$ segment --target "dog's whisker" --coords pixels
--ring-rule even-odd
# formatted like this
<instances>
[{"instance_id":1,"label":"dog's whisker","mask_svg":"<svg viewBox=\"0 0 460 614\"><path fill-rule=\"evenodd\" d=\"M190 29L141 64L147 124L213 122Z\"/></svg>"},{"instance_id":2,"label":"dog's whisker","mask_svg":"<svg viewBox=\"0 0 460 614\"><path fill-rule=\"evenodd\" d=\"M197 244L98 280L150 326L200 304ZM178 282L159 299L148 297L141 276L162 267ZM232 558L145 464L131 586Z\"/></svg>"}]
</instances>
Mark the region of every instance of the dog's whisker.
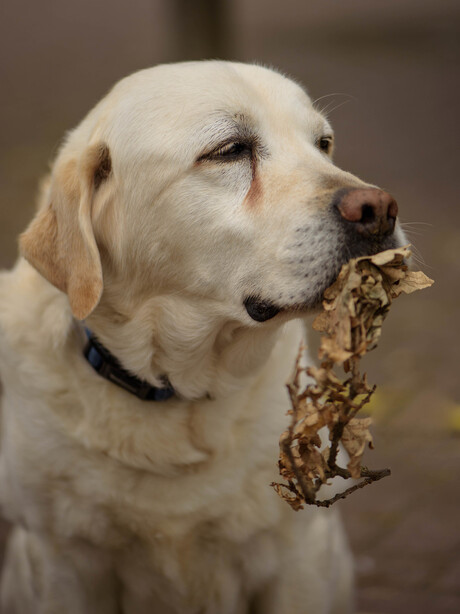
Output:
<instances>
[{"instance_id":1,"label":"dog's whisker","mask_svg":"<svg viewBox=\"0 0 460 614\"><path fill-rule=\"evenodd\" d=\"M350 102L350 100L345 100L338 104L334 107L331 108L333 109L328 109L324 111L321 112L327 117L333 112L335 111L346 104Z\"/></svg>"},{"instance_id":2,"label":"dog's whisker","mask_svg":"<svg viewBox=\"0 0 460 614\"><path fill-rule=\"evenodd\" d=\"M323 114L327 113L328 109L329 109L336 104L336 100L332 100L328 102L323 106L318 108L318 111L322 113Z\"/></svg>"},{"instance_id":3,"label":"dog's whisker","mask_svg":"<svg viewBox=\"0 0 460 614\"><path fill-rule=\"evenodd\" d=\"M420 228L420 226L426 226L430 227L433 225L428 223L422 222L400 222L400 225L405 234L410 238L415 236L422 237L425 235L426 228Z\"/></svg>"},{"instance_id":4,"label":"dog's whisker","mask_svg":"<svg viewBox=\"0 0 460 614\"><path fill-rule=\"evenodd\" d=\"M415 231L414 229L409 229L405 227L404 230L405 234L409 236L424 236L424 233Z\"/></svg>"},{"instance_id":5,"label":"dog's whisker","mask_svg":"<svg viewBox=\"0 0 460 614\"><path fill-rule=\"evenodd\" d=\"M331 101L324 106L320 108L318 108L318 110L321 114L326 115L327 111L335 102L336 101Z\"/></svg>"},{"instance_id":6,"label":"dog's whisker","mask_svg":"<svg viewBox=\"0 0 460 614\"><path fill-rule=\"evenodd\" d=\"M412 256L413 261L421 267L423 267L430 270L434 270L434 267L426 263L420 251L415 245L411 244L411 248Z\"/></svg>"},{"instance_id":7,"label":"dog's whisker","mask_svg":"<svg viewBox=\"0 0 460 614\"><path fill-rule=\"evenodd\" d=\"M433 225L428 222L401 222L401 226L409 226L409 225L413 226L417 225L418 226L430 226L432 229Z\"/></svg>"},{"instance_id":8,"label":"dog's whisker","mask_svg":"<svg viewBox=\"0 0 460 614\"><path fill-rule=\"evenodd\" d=\"M335 93L332 93L321 96L314 100L312 103L314 105L319 102L319 101L332 96L344 96L355 99L355 100L357 99L353 96L347 93L339 92Z\"/></svg>"},{"instance_id":9,"label":"dog's whisker","mask_svg":"<svg viewBox=\"0 0 460 614\"><path fill-rule=\"evenodd\" d=\"M411 233L417 234L422 237L426 232L427 228L432 226L431 224L415 223L408 223L400 222L400 225L406 234Z\"/></svg>"}]
</instances>

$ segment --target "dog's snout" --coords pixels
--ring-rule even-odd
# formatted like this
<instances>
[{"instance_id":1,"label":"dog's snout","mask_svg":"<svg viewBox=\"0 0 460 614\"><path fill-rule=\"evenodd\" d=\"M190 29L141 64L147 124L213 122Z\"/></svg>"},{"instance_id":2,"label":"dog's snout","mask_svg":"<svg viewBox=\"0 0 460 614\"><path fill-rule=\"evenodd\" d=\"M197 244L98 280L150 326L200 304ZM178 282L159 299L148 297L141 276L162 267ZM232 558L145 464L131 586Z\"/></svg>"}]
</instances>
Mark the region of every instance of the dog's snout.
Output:
<instances>
[{"instance_id":1,"label":"dog's snout","mask_svg":"<svg viewBox=\"0 0 460 614\"><path fill-rule=\"evenodd\" d=\"M394 198L387 192L383 190L375 188L358 188L346 191L339 199L336 206L342 218L355 224L355 229L361 234L366 236L373 235L384 236L393 232L398 211L398 206Z\"/></svg>"}]
</instances>

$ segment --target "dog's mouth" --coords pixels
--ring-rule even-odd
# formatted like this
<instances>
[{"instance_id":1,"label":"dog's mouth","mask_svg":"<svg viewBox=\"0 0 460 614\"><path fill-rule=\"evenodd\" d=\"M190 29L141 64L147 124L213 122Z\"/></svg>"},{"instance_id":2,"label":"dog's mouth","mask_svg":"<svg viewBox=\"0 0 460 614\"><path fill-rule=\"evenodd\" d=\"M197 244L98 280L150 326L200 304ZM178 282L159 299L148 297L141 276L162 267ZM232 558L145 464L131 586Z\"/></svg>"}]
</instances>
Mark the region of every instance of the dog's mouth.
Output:
<instances>
[{"instance_id":1,"label":"dog's mouth","mask_svg":"<svg viewBox=\"0 0 460 614\"><path fill-rule=\"evenodd\" d=\"M336 257L332 265L324 275L319 286L312 292L303 292L301 296L296 300L291 301L287 303L279 303L266 297L261 294L253 294L246 297L243 302L245 308L251 319L257 322L265 322L272 319L281 313L299 313L303 315L316 311L321 308L322 303L324 299L324 293L336 280L343 265L350 261L351 259L375 254L388 249L392 249L397 247L399 243L394 234L383 241L378 241L373 244L368 244L364 249L362 245L357 244L347 247L346 254L342 252L341 257Z\"/></svg>"}]
</instances>

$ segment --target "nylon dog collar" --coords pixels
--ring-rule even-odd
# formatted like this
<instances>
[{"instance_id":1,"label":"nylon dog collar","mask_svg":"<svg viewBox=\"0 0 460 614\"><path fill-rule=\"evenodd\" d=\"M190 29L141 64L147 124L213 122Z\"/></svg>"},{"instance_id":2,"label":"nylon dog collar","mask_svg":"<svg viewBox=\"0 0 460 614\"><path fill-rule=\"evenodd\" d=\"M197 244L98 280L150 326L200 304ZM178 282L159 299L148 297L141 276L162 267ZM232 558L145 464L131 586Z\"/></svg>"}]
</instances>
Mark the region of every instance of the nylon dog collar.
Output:
<instances>
[{"instance_id":1,"label":"nylon dog collar","mask_svg":"<svg viewBox=\"0 0 460 614\"><path fill-rule=\"evenodd\" d=\"M96 339L94 335L89 329L85 328L87 339L87 343L84 350L84 356L89 363L98 374L132 394L143 400L156 401L164 401L172 397L176 393L171 385L167 380L165 387L161 388L155 387L131 374L123 368L118 359L114 356Z\"/></svg>"}]
</instances>

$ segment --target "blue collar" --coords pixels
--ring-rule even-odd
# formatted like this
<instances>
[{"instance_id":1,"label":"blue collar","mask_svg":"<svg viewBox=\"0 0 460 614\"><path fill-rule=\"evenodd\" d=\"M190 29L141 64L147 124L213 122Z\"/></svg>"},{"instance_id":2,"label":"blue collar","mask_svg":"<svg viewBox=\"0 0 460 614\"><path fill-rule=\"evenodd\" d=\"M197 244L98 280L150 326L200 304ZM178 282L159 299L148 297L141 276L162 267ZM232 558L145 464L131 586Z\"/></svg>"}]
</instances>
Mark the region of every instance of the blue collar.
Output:
<instances>
[{"instance_id":1,"label":"blue collar","mask_svg":"<svg viewBox=\"0 0 460 614\"><path fill-rule=\"evenodd\" d=\"M165 379L165 387L161 388L155 387L133 375L123 368L118 359L111 354L95 337L89 329L85 328L87 339L87 343L84 350L84 356L97 373L103 377L143 400L156 401L164 401L172 397L176 393L169 382Z\"/></svg>"}]
</instances>

